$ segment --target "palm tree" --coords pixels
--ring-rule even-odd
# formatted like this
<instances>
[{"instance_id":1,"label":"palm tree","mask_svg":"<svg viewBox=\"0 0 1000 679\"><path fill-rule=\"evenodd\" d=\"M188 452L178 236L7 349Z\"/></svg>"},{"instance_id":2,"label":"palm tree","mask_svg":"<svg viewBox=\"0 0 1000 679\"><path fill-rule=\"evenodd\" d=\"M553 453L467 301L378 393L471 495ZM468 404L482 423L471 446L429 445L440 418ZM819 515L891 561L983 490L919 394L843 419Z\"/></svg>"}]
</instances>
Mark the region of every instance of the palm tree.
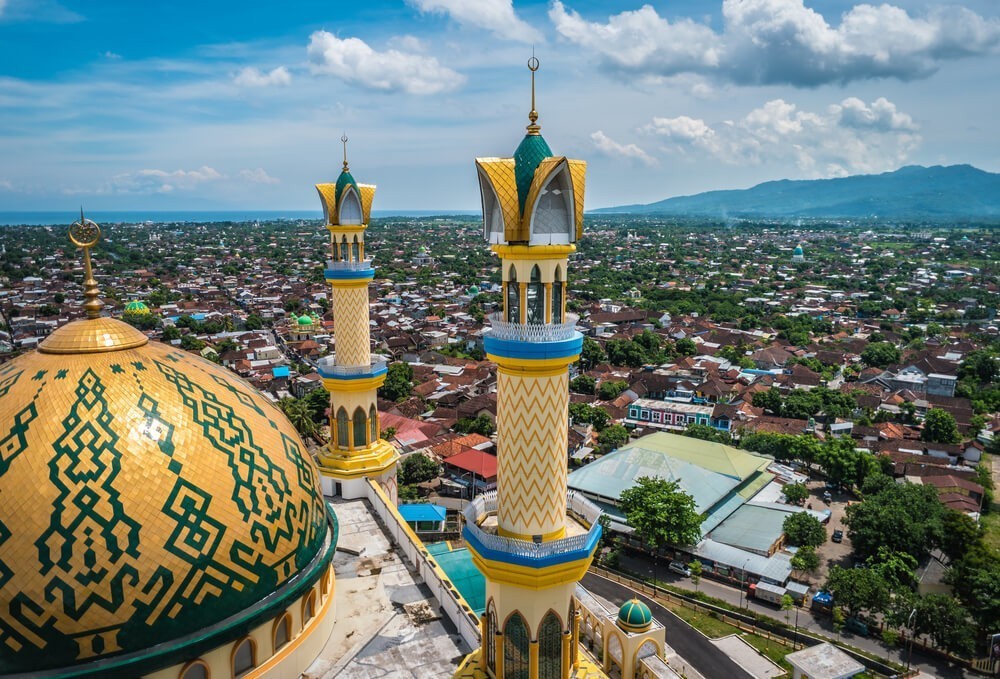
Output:
<instances>
[{"instance_id":1,"label":"palm tree","mask_svg":"<svg viewBox=\"0 0 1000 679\"><path fill-rule=\"evenodd\" d=\"M279 406L285 415L300 434L305 437L312 436L316 433L316 425L312 418L311 411L307 402L301 399L291 397L287 397L279 400Z\"/></svg>"}]
</instances>

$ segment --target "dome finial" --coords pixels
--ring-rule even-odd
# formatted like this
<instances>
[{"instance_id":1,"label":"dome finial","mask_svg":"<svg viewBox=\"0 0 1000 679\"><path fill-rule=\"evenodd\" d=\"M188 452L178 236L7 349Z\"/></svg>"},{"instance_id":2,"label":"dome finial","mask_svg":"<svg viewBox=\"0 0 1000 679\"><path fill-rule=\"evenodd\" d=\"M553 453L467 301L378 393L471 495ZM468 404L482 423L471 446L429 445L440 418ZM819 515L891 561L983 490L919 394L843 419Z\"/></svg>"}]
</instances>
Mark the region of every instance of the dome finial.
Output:
<instances>
[{"instance_id":1,"label":"dome finial","mask_svg":"<svg viewBox=\"0 0 1000 679\"><path fill-rule=\"evenodd\" d=\"M349 170L346 147L348 138L345 132L340 139L343 145L343 152L344 156L343 165L343 171L346 172Z\"/></svg>"},{"instance_id":2,"label":"dome finial","mask_svg":"<svg viewBox=\"0 0 1000 679\"><path fill-rule=\"evenodd\" d=\"M528 67L531 72L531 109L528 116L531 123L527 127L528 135L539 135L540 131L540 126L536 123L538 116L535 105L535 73L539 68L540 64L538 59L534 55L534 48L532 48L532 55L528 62Z\"/></svg>"},{"instance_id":3,"label":"dome finial","mask_svg":"<svg viewBox=\"0 0 1000 679\"><path fill-rule=\"evenodd\" d=\"M97 283L93 276L90 253L90 249L100 240L100 228L94 221L85 218L82 207L81 208L80 220L72 224L69 229L69 238L72 243L83 250L85 271L84 290L85 302L83 306L89 319L98 319L104 304L100 301Z\"/></svg>"}]
</instances>

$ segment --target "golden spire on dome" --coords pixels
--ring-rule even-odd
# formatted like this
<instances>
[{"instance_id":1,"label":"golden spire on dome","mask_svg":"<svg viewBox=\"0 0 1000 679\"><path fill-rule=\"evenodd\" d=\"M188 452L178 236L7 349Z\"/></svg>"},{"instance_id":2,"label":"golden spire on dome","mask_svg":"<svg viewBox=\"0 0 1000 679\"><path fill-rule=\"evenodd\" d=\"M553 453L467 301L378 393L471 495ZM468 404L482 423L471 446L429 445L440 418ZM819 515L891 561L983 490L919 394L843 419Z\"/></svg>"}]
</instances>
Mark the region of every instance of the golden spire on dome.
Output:
<instances>
[{"instance_id":1,"label":"golden spire on dome","mask_svg":"<svg viewBox=\"0 0 1000 679\"><path fill-rule=\"evenodd\" d=\"M343 163L343 171L348 172L349 170L346 147L348 139L345 132L340 139L343 145L343 154L344 158Z\"/></svg>"},{"instance_id":2,"label":"golden spire on dome","mask_svg":"<svg viewBox=\"0 0 1000 679\"><path fill-rule=\"evenodd\" d=\"M100 240L100 228L94 221L85 218L82 207L81 208L80 220L70 225L68 234L70 241L79 248L83 250L85 272L84 289L85 302L83 306L89 319L98 319L104 304L100 301L98 287L93 275L90 253L90 249Z\"/></svg>"},{"instance_id":3,"label":"golden spire on dome","mask_svg":"<svg viewBox=\"0 0 1000 679\"><path fill-rule=\"evenodd\" d=\"M539 69L540 65L539 61L534 55L534 49L532 49L532 56L527 62L529 70L531 71L531 109L528 116L531 123L527 127L528 135L540 135L540 127L536 122L538 118L538 114L535 107L535 72Z\"/></svg>"}]
</instances>

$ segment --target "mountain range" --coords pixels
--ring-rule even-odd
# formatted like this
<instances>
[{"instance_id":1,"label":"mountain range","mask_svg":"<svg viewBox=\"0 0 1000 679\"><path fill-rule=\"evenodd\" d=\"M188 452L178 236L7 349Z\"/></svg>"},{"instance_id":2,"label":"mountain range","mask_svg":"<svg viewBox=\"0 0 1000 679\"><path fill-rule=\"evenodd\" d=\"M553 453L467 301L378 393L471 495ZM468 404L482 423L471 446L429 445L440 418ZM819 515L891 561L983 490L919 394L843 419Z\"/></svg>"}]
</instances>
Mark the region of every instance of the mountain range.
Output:
<instances>
[{"instance_id":1,"label":"mountain range","mask_svg":"<svg viewBox=\"0 0 1000 679\"><path fill-rule=\"evenodd\" d=\"M616 213L727 218L810 218L899 219L940 221L961 219L1000 219L1000 174L987 172L969 165L947 166L905 166L895 171L874 175L857 175L834 179L769 181L744 190L719 190L671 198L644 205L630 205L593 210L594 215Z\"/></svg>"}]
</instances>

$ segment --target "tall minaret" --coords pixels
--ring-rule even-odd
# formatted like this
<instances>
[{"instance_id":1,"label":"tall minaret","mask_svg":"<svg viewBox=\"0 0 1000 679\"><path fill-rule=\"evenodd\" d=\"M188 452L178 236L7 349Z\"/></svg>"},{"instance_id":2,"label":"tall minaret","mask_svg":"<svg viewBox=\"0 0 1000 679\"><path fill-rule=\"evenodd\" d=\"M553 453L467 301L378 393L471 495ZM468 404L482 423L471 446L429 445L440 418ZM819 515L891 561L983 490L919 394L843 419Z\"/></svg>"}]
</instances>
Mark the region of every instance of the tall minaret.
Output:
<instances>
[{"instance_id":1,"label":"tall minaret","mask_svg":"<svg viewBox=\"0 0 1000 679\"><path fill-rule=\"evenodd\" d=\"M345 136L340 139L344 145L343 169L336 183L316 185L322 202L326 227L331 235L332 259L327 261L325 277L332 287L332 309L335 328L335 355L321 360L318 367L325 388L331 393L331 433L329 446L317 456L325 493L350 498L365 497L365 478L375 479L395 503L396 497L396 463L399 455L393 446L380 438L379 418L376 401L378 388L383 384L387 370L385 360L371 355L370 342L368 287L374 276L371 260L365 258L364 236L376 187L357 183L349 172Z\"/></svg>"},{"instance_id":2,"label":"tall minaret","mask_svg":"<svg viewBox=\"0 0 1000 679\"><path fill-rule=\"evenodd\" d=\"M573 592L588 567L601 532L595 518L591 526L567 516L568 366L578 358L584 338L575 329L576 318L565 313L568 258L582 232L586 162L553 155L540 133L535 106L534 75L539 63L533 56L528 64L532 74L532 103L526 135L511 158L477 158L484 217L484 236L501 260L504 311L490 317L491 327L484 339L486 354L498 365L497 400L498 462L497 491L482 496L467 507L464 535L476 564L486 578L487 608L481 620L483 647L460 667L459 676L471 676L472 667L493 677L567 678L585 670L604 676L578 653L578 616Z\"/></svg>"}]
</instances>

